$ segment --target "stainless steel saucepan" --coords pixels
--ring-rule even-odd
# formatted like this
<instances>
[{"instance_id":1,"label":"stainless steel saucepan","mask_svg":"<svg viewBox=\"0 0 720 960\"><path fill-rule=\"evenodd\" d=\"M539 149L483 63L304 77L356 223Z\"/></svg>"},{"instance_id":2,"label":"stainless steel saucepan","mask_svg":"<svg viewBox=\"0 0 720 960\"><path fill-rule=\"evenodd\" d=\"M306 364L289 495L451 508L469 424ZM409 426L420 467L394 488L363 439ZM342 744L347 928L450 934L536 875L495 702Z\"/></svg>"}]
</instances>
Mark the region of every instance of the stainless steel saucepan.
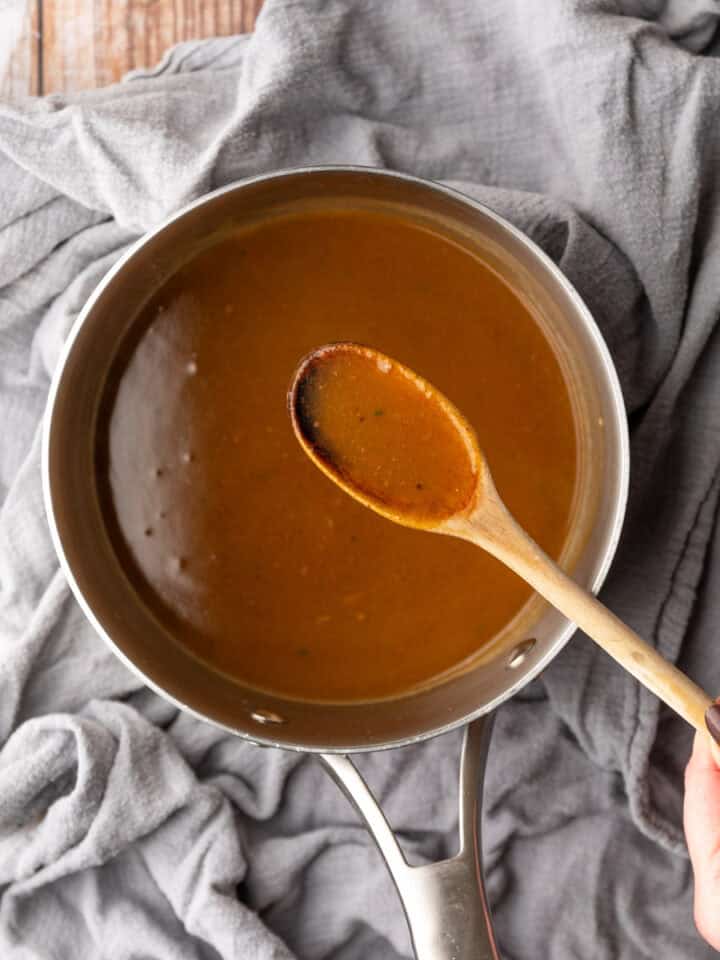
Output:
<instances>
[{"instance_id":1,"label":"stainless steel saucepan","mask_svg":"<svg viewBox=\"0 0 720 960\"><path fill-rule=\"evenodd\" d=\"M600 587L615 551L623 519L628 483L628 443L623 400L610 356L587 308L559 270L529 239L490 210L453 190L408 176L371 169L330 167L301 169L251 179L226 187L198 200L138 242L105 277L75 323L52 384L45 423L44 450L44 488L50 527L62 567L85 614L113 651L153 689L196 716L259 744L317 753L360 812L386 860L406 912L417 957L421 960L479 960L498 957L483 891L479 834L479 797L492 710L537 675L564 646L574 627L535 597L469 668L432 688L380 702L343 704L290 701L237 683L202 665L165 633L137 597L116 558L105 531L95 485L93 440L99 403L112 360L144 302L175 269L214 238L252 220L318 205L388 211L438 231L473 250L506 280L532 310L558 354L568 383L578 429L579 477L570 533L562 560L578 581L595 591ZM421 867L409 867L382 813L351 760L350 753L409 744L467 724L460 774L460 853L452 859Z\"/></svg>"}]
</instances>

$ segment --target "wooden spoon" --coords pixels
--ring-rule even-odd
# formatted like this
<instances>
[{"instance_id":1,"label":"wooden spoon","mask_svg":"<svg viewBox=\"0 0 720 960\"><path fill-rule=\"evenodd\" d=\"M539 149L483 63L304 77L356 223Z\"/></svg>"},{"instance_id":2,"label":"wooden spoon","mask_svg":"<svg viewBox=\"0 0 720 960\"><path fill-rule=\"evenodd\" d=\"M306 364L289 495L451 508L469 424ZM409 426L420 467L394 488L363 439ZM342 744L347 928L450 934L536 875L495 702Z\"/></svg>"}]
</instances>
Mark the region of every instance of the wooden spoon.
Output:
<instances>
[{"instance_id":1,"label":"wooden spoon","mask_svg":"<svg viewBox=\"0 0 720 960\"><path fill-rule=\"evenodd\" d=\"M457 408L430 384L404 365L370 348L351 343L337 343L321 347L303 358L294 376L288 398L293 427L300 444L314 463L347 493L382 516L406 526L465 539L485 549L530 584L547 601L579 627L634 676L698 730L705 730L705 712L713 702L699 687L652 648L589 593L567 576L538 546L511 515L498 494L474 432Z\"/></svg>"}]
</instances>

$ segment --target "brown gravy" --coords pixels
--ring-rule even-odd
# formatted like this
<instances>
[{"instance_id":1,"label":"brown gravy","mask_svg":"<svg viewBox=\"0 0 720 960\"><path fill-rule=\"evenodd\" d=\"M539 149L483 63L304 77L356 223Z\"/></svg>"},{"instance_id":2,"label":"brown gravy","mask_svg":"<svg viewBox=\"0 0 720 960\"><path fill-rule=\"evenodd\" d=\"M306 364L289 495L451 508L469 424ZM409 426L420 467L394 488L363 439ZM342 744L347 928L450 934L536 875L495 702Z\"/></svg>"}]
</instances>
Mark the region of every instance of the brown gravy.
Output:
<instances>
[{"instance_id":1,"label":"brown gravy","mask_svg":"<svg viewBox=\"0 0 720 960\"><path fill-rule=\"evenodd\" d=\"M288 696L339 701L385 697L429 683L476 653L516 614L531 592L519 579L472 545L395 526L348 498L309 461L295 440L285 404L289 379L300 358L317 344L338 340L366 342L418 370L457 404L477 431L501 496L526 530L555 558L566 538L576 476L576 441L570 402L558 362L529 311L507 285L471 253L439 235L387 215L362 211L319 211L266 221L223 238L180 268L149 300L109 381L97 437L98 489L111 540L129 578L159 621L198 657L240 681Z\"/></svg>"}]
</instances>

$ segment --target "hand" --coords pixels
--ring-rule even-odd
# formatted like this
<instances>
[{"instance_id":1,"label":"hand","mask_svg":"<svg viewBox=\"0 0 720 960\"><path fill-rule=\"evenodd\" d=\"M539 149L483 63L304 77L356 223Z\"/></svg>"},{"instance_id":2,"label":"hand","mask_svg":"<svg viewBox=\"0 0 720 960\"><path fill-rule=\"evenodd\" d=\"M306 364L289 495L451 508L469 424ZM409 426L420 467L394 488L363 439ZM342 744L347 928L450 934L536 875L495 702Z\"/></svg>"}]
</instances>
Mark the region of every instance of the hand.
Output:
<instances>
[{"instance_id":1,"label":"hand","mask_svg":"<svg viewBox=\"0 0 720 960\"><path fill-rule=\"evenodd\" d=\"M695 881L694 916L697 928L704 939L716 949L720 951L720 750L712 744L706 733L696 733L693 752L685 772L684 827Z\"/></svg>"}]
</instances>

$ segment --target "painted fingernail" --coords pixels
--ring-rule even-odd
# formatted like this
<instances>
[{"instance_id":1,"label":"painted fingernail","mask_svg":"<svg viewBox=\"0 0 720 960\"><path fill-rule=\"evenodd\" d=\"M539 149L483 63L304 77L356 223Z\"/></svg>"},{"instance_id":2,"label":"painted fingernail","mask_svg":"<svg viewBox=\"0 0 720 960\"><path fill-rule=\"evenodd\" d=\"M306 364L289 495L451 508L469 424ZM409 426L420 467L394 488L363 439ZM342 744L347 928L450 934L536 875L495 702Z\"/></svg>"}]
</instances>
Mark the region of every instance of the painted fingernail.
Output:
<instances>
[{"instance_id":1,"label":"painted fingernail","mask_svg":"<svg viewBox=\"0 0 720 960\"><path fill-rule=\"evenodd\" d=\"M717 704L713 704L707 708L705 715L705 723L710 734L716 743L720 744L720 705Z\"/></svg>"}]
</instances>

